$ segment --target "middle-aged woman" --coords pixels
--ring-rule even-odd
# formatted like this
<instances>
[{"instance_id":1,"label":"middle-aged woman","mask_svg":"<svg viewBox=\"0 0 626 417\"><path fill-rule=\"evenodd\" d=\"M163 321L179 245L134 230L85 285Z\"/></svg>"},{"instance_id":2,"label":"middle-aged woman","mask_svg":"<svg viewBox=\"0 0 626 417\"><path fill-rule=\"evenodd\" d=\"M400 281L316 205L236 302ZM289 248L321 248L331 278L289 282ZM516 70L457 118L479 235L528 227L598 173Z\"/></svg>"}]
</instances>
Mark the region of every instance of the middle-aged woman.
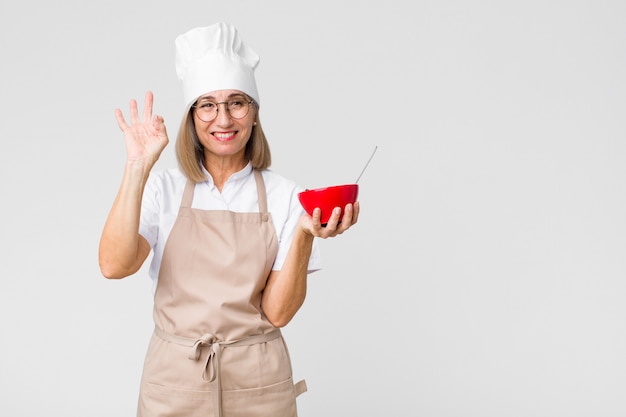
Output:
<instances>
[{"instance_id":1,"label":"middle-aged woman","mask_svg":"<svg viewBox=\"0 0 626 417\"><path fill-rule=\"evenodd\" d=\"M220 23L190 31L176 38L176 66L187 108L175 142L179 168L152 173L152 168L169 141L163 117L153 115L153 95L148 91L141 115L136 102L131 100L129 121L116 109L116 119L125 137L127 160L121 186L105 225L100 242L99 263L105 278L124 278L137 272L152 251L153 255L149 273L153 280L155 329L146 355L139 397L137 416L273 416L297 416L295 397L307 389L303 382L293 383L289 355L279 329L289 323L305 300L308 273L321 268L316 239L338 236L357 222L359 203L335 211L325 227L321 226L319 208L310 217L301 208L296 195L303 188L268 169L271 161L269 146L259 122L259 100L254 73L260 59L231 25Z\"/></svg>"}]
</instances>

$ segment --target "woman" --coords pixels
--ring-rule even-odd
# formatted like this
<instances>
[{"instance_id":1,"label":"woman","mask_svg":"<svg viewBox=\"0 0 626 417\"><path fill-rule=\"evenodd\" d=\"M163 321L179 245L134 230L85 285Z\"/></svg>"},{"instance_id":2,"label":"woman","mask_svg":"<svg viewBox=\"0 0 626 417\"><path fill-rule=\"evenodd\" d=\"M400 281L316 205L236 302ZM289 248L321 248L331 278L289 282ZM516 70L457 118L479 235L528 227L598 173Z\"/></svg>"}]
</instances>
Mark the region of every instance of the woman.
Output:
<instances>
[{"instance_id":1,"label":"woman","mask_svg":"<svg viewBox=\"0 0 626 417\"><path fill-rule=\"evenodd\" d=\"M315 239L339 236L358 221L359 203L346 206L343 214L338 207L325 227L321 226L319 208L310 216L304 213L297 200L299 186L267 169L271 161L269 148L259 121L259 101L254 72L260 58L242 41L234 27L221 23L187 32L176 39L176 66L188 108L178 133L176 148L179 168L151 174L153 166L169 141L163 118L152 115L153 95L148 91L141 117L135 100L131 101L129 122L118 108L115 113L126 142L127 161L121 186L103 230L99 253L100 268L106 278L122 278L136 273L153 250L150 274L154 281L154 314L155 328L145 360L137 416L297 416L295 397L306 389L303 381L294 384L289 356L279 329L291 321L305 299L308 273L320 267Z\"/></svg>"}]
</instances>

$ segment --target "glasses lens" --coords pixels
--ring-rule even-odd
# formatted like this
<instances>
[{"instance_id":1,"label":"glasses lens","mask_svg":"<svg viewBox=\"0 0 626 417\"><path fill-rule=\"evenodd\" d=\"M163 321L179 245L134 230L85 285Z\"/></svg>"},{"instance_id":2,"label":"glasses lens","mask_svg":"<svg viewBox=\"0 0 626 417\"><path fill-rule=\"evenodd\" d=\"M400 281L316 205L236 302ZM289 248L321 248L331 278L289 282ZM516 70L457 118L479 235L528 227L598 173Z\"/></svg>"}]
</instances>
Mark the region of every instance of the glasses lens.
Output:
<instances>
[{"instance_id":1,"label":"glasses lens","mask_svg":"<svg viewBox=\"0 0 626 417\"><path fill-rule=\"evenodd\" d=\"M195 106L197 116L202 120L206 122L211 121L216 118L218 109L217 104L213 102L207 100L203 100L198 102Z\"/></svg>"},{"instance_id":2,"label":"glasses lens","mask_svg":"<svg viewBox=\"0 0 626 417\"><path fill-rule=\"evenodd\" d=\"M229 113L233 118L238 119L245 117L248 113L249 105L248 101L245 98L242 97L238 98L233 98L227 102L228 108Z\"/></svg>"}]
</instances>

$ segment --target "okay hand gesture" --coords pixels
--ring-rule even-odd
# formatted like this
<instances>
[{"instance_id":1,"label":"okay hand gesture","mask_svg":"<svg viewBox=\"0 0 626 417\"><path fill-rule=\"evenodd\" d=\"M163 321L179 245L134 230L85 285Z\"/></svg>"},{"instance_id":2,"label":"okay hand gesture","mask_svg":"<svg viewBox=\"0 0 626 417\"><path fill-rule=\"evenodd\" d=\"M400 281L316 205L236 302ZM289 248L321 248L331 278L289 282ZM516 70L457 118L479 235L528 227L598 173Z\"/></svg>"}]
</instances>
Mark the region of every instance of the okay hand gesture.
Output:
<instances>
[{"instance_id":1,"label":"okay hand gesture","mask_svg":"<svg viewBox=\"0 0 626 417\"><path fill-rule=\"evenodd\" d=\"M120 109L115 109L115 114L118 124L124 135L127 153L127 160L130 162L142 162L150 166L154 164L169 141L163 117L156 115L152 116L153 102L153 96L152 92L148 91L145 96L144 110L140 120L139 116L137 103L134 99L130 101L130 125L125 119Z\"/></svg>"}]
</instances>

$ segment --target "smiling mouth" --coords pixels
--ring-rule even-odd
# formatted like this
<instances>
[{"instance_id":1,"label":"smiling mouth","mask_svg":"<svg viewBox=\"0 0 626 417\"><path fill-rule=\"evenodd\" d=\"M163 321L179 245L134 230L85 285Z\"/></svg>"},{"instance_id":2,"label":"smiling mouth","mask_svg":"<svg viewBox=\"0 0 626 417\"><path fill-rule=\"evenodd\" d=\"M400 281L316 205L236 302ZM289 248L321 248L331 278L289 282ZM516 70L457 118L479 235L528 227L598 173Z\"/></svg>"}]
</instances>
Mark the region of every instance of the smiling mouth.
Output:
<instances>
[{"instance_id":1,"label":"smiling mouth","mask_svg":"<svg viewBox=\"0 0 626 417\"><path fill-rule=\"evenodd\" d=\"M236 132L214 132L213 135L218 141L228 141L234 139Z\"/></svg>"}]
</instances>

